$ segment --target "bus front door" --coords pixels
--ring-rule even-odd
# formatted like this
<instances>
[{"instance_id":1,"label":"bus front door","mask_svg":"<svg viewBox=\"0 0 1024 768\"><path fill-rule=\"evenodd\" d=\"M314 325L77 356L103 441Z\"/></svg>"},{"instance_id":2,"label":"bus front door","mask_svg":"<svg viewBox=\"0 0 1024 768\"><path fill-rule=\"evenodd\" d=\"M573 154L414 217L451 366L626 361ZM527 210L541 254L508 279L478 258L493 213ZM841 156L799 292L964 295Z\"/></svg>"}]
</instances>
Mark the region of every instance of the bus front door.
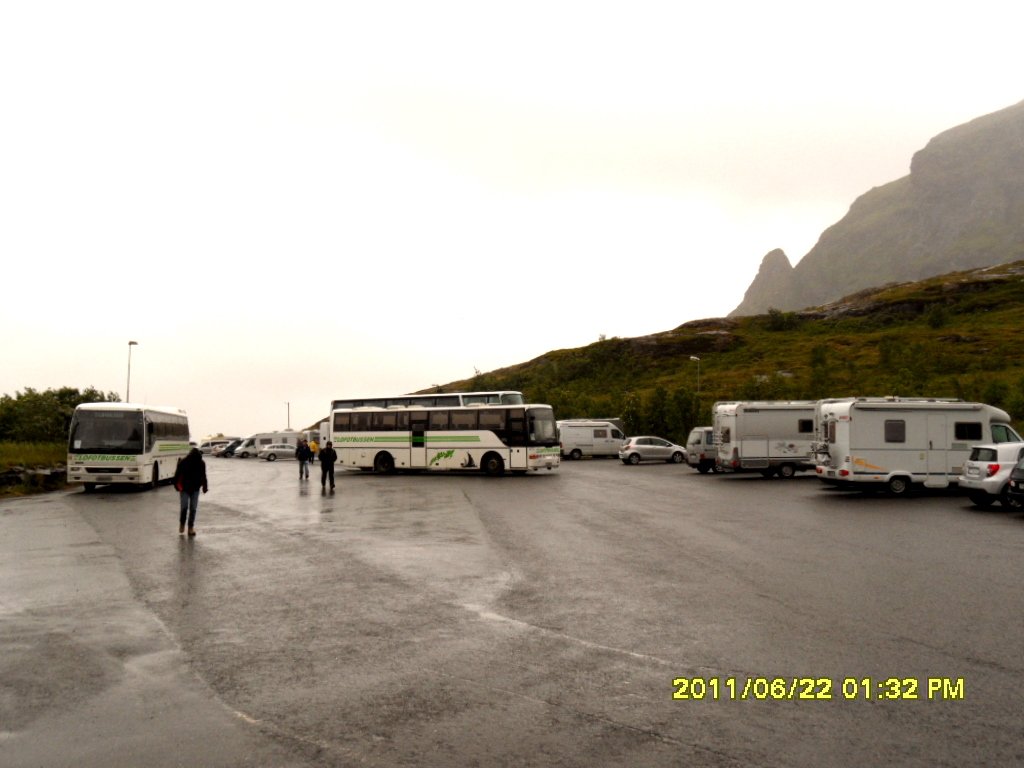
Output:
<instances>
[{"instance_id":1,"label":"bus front door","mask_svg":"<svg viewBox=\"0 0 1024 768\"><path fill-rule=\"evenodd\" d=\"M410 449L410 467L415 468L423 468L427 467L426 448L427 413L410 413L410 436L411 440Z\"/></svg>"}]
</instances>

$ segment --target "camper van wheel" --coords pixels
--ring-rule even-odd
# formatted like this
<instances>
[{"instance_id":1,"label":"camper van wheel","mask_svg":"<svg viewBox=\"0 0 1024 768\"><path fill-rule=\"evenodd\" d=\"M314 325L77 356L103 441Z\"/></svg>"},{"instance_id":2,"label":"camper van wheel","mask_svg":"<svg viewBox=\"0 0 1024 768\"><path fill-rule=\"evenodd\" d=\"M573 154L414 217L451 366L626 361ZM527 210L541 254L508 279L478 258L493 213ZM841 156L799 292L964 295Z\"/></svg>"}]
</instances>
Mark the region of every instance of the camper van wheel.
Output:
<instances>
[{"instance_id":1,"label":"camper van wheel","mask_svg":"<svg viewBox=\"0 0 1024 768\"><path fill-rule=\"evenodd\" d=\"M572 460L580 460L582 457L582 451L577 448L570 451L569 458Z\"/></svg>"},{"instance_id":2,"label":"camper van wheel","mask_svg":"<svg viewBox=\"0 0 1024 768\"><path fill-rule=\"evenodd\" d=\"M782 464L778 469L778 473L780 477L785 479L792 478L795 474L795 467L791 464Z\"/></svg>"},{"instance_id":3,"label":"camper van wheel","mask_svg":"<svg viewBox=\"0 0 1024 768\"><path fill-rule=\"evenodd\" d=\"M374 463L374 472L380 474L389 474L394 471L394 461L391 455L386 452L381 452L375 456Z\"/></svg>"},{"instance_id":4,"label":"camper van wheel","mask_svg":"<svg viewBox=\"0 0 1024 768\"><path fill-rule=\"evenodd\" d=\"M910 485L906 477L897 476L890 479L887 484L888 492L893 495L901 495L907 492Z\"/></svg>"},{"instance_id":5,"label":"camper van wheel","mask_svg":"<svg viewBox=\"0 0 1024 768\"><path fill-rule=\"evenodd\" d=\"M697 467L698 473L705 474L712 470L714 468L703 462L701 462Z\"/></svg>"}]
</instances>

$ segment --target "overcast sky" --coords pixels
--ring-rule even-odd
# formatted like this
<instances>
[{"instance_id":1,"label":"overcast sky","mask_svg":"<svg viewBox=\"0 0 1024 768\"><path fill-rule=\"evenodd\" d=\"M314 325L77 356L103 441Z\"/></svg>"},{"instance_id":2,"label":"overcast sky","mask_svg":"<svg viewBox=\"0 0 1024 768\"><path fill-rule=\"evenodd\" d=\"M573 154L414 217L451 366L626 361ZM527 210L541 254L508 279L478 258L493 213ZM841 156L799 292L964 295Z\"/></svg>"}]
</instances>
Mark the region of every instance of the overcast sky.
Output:
<instances>
[{"instance_id":1,"label":"overcast sky","mask_svg":"<svg viewBox=\"0 0 1024 768\"><path fill-rule=\"evenodd\" d=\"M639 2L174 2L40 2L0 5L0 221L2 350L0 393L65 386L126 393L131 339L131 400L186 407L195 437L307 426L327 413L331 398L410 392L610 337L645 335L734 310L767 251L781 247L796 264L861 193L907 174L912 154L943 130L1023 100L1020 59L1021 9L1005 0L967 4L774 2L729 3Z\"/></svg>"}]
</instances>

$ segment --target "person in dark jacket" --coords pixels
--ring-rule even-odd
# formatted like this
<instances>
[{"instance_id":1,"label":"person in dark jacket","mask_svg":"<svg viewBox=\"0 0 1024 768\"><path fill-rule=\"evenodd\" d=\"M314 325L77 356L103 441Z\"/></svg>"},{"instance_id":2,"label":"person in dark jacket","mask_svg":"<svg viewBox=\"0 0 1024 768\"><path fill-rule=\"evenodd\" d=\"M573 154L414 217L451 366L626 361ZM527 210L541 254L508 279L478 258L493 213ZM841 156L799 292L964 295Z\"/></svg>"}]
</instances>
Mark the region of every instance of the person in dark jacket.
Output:
<instances>
[{"instance_id":1,"label":"person in dark jacket","mask_svg":"<svg viewBox=\"0 0 1024 768\"><path fill-rule=\"evenodd\" d=\"M312 453L307 442L303 439L299 439L296 449L295 455L299 466L299 477L300 481L304 476L307 480L309 476L309 463L313 461Z\"/></svg>"},{"instance_id":2,"label":"person in dark jacket","mask_svg":"<svg viewBox=\"0 0 1024 768\"><path fill-rule=\"evenodd\" d=\"M188 536L195 536L195 521L198 505L200 489L203 493L208 492L208 486L205 463L199 448L193 447L185 458L178 463L174 478L175 488L179 491L180 501L180 511L179 534L184 534L187 520Z\"/></svg>"},{"instance_id":3,"label":"person in dark jacket","mask_svg":"<svg viewBox=\"0 0 1024 768\"><path fill-rule=\"evenodd\" d=\"M325 446L319 452L319 458L321 465L321 482L322 488L326 487L328 478L330 483L330 490L333 491L335 486L334 464L337 459L337 454L333 448L332 442L328 441Z\"/></svg>"}]
</instances>

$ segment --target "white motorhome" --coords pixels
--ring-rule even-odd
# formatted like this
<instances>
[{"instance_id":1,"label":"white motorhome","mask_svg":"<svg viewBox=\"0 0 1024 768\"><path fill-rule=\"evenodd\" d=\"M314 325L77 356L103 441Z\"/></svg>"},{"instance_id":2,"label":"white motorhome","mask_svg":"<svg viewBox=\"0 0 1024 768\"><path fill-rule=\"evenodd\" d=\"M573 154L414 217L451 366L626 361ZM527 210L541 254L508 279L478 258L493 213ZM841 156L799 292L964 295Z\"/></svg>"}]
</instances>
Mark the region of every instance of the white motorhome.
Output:
<instances>
[{"instance_id":1,"label":"white motorhome","mask_svg":"<svg viewBox=\"0 0 1024 768\"><path fill-rule=\"evenodd\" d=\"M818 477L827 483L848 487L884 486L893 494L905 493L914 483L937 489L955 484L973 445L981 443L1002 443L1022 440L1010 425L1011 419L1005 411L986 404L950 399L888 398L851 398L819 401L817 417L819 437L815 445Z\"/></svg>"},{"instance_id":2,"label":"white motorhome","mask_svg":"<svg viewBox=\"0 0 1024 768\"><path fill-rule=\"evenodd\" d=\"M562 420L557 422L561 447L561 456L573 459L580 459L585 456L616 456L626 436L613 421Z\"/></svg>"},{"instance_id":3,"label":"white motorhome","mask_svg":"<svg viewBox=\"0 0 1024 768\"><path fill-rule=\"evenodd\" d=\"M717 448L717 465L720 470L738 472L759 472L768 477L776 474L787 479L799 471L815 469L814 453L816 401L750 401L746 402L718 402L712 408L714 437Z\"/></svg>"},{"instance_id":4,"label":"white motorhome","mask_svg":"<svg viewBox=\"0 0 1024 768\"><path fill-rule=\"evenodd\" d=\"M274 432L257 433L247 438L238 446L234 449L233 456L241 458L255 457L263 446L274 444L287 444L295 447L303 436L303 432L286 430Z\"/></svg>"}]
</instances>

